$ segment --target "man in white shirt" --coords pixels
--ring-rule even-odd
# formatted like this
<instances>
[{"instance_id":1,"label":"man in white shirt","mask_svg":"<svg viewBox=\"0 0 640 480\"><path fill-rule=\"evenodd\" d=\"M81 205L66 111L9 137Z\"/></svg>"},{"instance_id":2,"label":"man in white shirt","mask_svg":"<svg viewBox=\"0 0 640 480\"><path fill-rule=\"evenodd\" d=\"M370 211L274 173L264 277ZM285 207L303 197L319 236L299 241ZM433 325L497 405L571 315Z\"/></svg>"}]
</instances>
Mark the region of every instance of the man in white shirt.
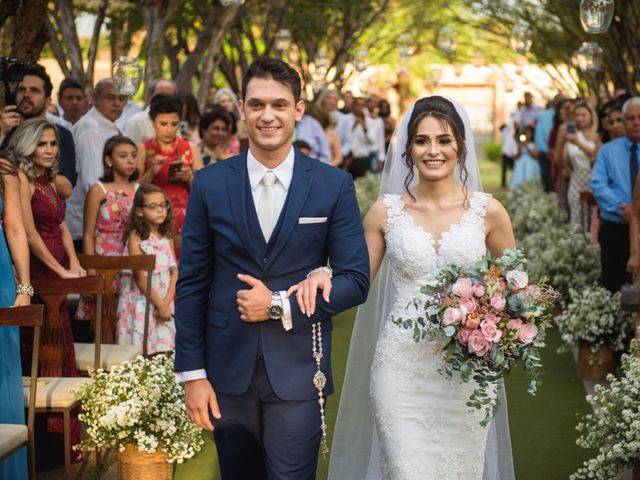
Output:
<instances>
[{"instance_id":1,"label":"man in white shirt","mask_svg":"<svg viewBox=\"0 0 640 480\"><path fill-rule=\"evenodd\" d=\"M350 160L348 160L348 169L354 179L365 175L370 163L370 155L375 146L375 140L376 129L371 120L365 112L366 103L364 98L358 97L353 100L352 113L347 115L347 125L351 136L350 147Z\"/></svg>"},{"instance_id":2,"label":"man in white shirt","mask_svg":"<svg viewBox=\"0 0 640 480\"><path fill-rule=\"evenodd\" d=\"M78 122L74 127L73 134L76 150L78 179L71 196L67 201L66 214L66 221L73 238L77 251L81 251L81 239L83 235L83 218L85 198L89 189L103 174L103 151L105 142L114 135L122 134L116 123L123 110L128 97L117 94L112 83L111 79L103 79L96 83L92 96L93 106Z\"/></svg>"},{"instance_id":3,"label":"man in white shirt","mask_svg":"<svg viewBox=\"0 0 640 480\"><path fill-rule=\"evenodd\" d=\"M372 95L367 98L367 114L371 122L372 128L371 134L374 141L371 149L369 169L373 173L380 171L385 159L386 152L385 145L384 121L379 115L379 108L380 98L376 95Z\"/></svg>"},{"instance_id":4,"label":"man in white shirt","mask_svg":"<svg viewBox=\"0 0 640 480\"><path fill-rule=\"evenodd\" d=\"M131 116L126 122L124 126L124 133L138 145L149 139L154 137L155 133L152 122L149 116L149 106L153 97L158 94L176 95L177 89L175 84L172 80L164 79L155 79L150 86L147 97L147 107L143 110Z\"/></svg>"}]
</instances>

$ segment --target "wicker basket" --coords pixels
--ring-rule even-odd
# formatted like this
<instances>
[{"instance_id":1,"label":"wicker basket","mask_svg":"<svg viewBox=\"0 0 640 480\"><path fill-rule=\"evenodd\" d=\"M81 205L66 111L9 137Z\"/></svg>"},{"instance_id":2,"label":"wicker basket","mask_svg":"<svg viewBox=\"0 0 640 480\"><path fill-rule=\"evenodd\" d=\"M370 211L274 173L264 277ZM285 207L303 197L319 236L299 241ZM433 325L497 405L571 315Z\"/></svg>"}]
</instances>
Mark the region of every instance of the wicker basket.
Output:
<instances>
[{"instance_id":1,"label":"wicker basket","mask_svg":"<svg viewBox=\"0 0 640 480\"><path fill-rule=\"evenodd\" d=\"M140 452L137 446L131 445L127 445L124 451L119 453L118 472L118 480L143 480L147 479L160 480L172 480L173 476L173 465L167 462L167 455L162 451L154 453Z\"/></svg>"},{"instance_id":2,"label":"wicker basket","mask_svg":"<svg viewBox=\"0 0 640 480\"><path fill-rule=\"evenodd\" d=\"M612 349L605 346L600 348L593 354L591 350L591 345L585 342L581 342L579 350L576 372L578 378L585 380L600 381L606 380L607 374L615 372L615 355Z\"/></svg>"}]
</instances>

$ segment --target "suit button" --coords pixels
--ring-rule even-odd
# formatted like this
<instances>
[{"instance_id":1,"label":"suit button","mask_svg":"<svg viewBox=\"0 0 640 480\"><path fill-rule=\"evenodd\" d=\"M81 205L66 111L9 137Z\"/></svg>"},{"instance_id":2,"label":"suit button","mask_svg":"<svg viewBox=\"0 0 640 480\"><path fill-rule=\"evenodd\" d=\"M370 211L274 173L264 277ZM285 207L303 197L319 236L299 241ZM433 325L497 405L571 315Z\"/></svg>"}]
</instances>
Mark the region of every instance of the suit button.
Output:
<instances>
[{"instance_id":1,"label":"suit button","mask_svg":"<svg viewBox=\"0 0 640 480\"><path fill-rule=\"evenodd\" d=\"M268 262L268 258L264 258L263 261L266 265Z\"/></svg>"}]
</instances>

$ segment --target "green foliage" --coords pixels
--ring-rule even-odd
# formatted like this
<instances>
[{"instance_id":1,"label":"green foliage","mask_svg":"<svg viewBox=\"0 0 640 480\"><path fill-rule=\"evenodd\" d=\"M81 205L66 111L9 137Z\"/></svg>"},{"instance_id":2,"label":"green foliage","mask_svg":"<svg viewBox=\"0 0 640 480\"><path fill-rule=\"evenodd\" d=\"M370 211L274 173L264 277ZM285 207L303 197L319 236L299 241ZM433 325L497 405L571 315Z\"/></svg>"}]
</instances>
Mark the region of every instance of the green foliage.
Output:
<instances>
[{"instance_id":1,"label":"green foliage","mask_svg":"<svg viewBox=\"0 0 640 480\"><path fill-rule=\"evenodd\" d=\"M370 208L377 199L379 194L381 177L381 174L375 174L368 172L364 177L360 177L355 180L356 196L360 211L361 218L363 219Z\"/></svg>"},{"instance_id":2,"label":"green foliage","mask_svg":"<svg viewBox=\"0 0 640 480\"><path fill-rule=\"evenodd\" d=\"M483 146L486 155L489 160L496 163L501 161L502 155L502 145L497 142L486 142Z\"/></svg>"}]
</instances>

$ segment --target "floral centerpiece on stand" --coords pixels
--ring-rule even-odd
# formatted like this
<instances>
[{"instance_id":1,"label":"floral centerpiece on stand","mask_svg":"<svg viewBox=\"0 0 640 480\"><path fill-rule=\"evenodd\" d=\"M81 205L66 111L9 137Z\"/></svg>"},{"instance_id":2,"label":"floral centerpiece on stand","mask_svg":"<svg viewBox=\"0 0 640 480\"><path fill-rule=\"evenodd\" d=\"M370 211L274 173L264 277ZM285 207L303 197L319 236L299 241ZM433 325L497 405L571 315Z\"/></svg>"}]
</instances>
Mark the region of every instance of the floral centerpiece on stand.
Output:
<instances>
[{"instance_id":1,"label":"floral centerpiece on stand","mask_svg":"<svg viewBox=\"0 0 640 480\"><path fill-rule=\"evenodd\" d=\"M505 250L502 257L494 258L487 256L470 268L465 269L455 266L443 268L434 282L424 286L421 290L426 299L414 299L413 304L419 312L406 318L392 318L395 324L406 329L412 329L414 340L418 342L424 339L435 340L442 352L443 364L440 373L450 378L458 371L463 382L476 381L478 385L469 399L468 406L484 410L485 416L481 423L486 426L490 422L498 408L498 400L490 395L491 386L519 361L530 376L529 393L535 394L539 381L536 373L541 366L538 349L544 346L545 331L552 317L551 309L557 296L555 291L543 283L531 284L525 269L526 260L521 250Z\"/></svg>"},{"instance_id":2,"label":"floral centerpiece on stand","mask_svg":"<svg viewBox=\"0 0 640 480\"><path fill-rule=\"evenodd\" d=\"M630 467L637 469L640 462L640 385L640 359L635 356L637 347L634 342L631 353L622 356L622 376L618 378L611 374L607 378L611 386L596 385L593 394L586 397L593 409L593 413L586 414L576 428L581 433L576 443L583 448L596 450L596 456L584 462L581 468L569 478L573 480L608 479L617 479L624 469Z\"/></svg>"},{"instance_id":3,"label":"floral centerpiece on stand","mask_svg":"<svg viewBox=\"0 0 640 480\"><path fill-rule=\"evenodd\" d=\"M166 453L166 463L180 463L194 456L202 448L203 442L201 429L188 418L185 408L183 387L177 384L174 377L173 356L158 355L148 360L139 355L136 360L113 367L108 373L102 369L90 372L92 382L84 384L76 394L82 402L82 412L78 418L87 425L87 438L79 445L78 449L103 451L116 447L122 452L132 444L140 452L152 453L160 451Z\"/></svg>"}]
</instances>

